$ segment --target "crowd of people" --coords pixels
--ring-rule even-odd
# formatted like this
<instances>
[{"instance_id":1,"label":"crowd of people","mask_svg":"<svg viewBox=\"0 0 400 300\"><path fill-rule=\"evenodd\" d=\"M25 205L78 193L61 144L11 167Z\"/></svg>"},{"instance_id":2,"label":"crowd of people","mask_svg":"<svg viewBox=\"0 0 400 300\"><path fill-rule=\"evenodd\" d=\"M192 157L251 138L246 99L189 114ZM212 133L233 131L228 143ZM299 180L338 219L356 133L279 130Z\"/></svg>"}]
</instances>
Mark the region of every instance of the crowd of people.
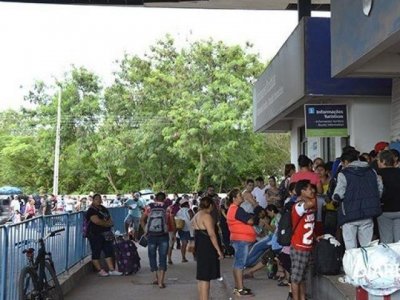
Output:
<instances>
[{"instance_id":1,"label":"crowd of people","mask_svg":"<svg viewBox=\"0 0 400 300\"><path fill-rule=\"evenodd\" d=\"M253 295L252 291L245 287L243 280L254 277L254 273L266 266L271 265L270 278L278 279L278 286L289 286L289 299L306 299L305 280L312 258L312 252L317 242L328 234L341 242L346 250L369 245L374 238L384 243L392 243L400 240L400 203L397 198L400 193L400 184L399 151L389 148L389 143L379 142L371 153L361 153L351 146L344 147L341 157L332 162L325 162L320 157L312 160L305 155L300 155L298 159L298 171L292 163L285 166L284 178L278 186L274 176L269 177L267 186L261 176L255 180L248 179L244 190L234 189L230 192L225 203L227 209L226 218L230 241L224 241L224 247L234 246L233 276L235 283L234 294L238 296ZM288 211L290 217L291 235L288 243L279 241L285 221L279 222Z\"/></svg>"},{"instance_id":2,"label":"crowd of people","mask_svg":"<svg viewBox=\"0 0 400 300\"><path fill-rule=\"evenodd\" d=\"M209 299L210 281L221 277L219 261L226 257L233 257L234 296L252 296L254 292L245 286L245 280L253 278L256 272L267 267L269 278L278 280L276 285L289 288L289 299L306 299L305 282L314 247L325 234L330 234L343 244L346 249L367 245L376 237L386 244L400 240L400 204L396 200L400 192L399 152L388 148L389 144L380 142L371 153L359 153L353 146L344 147L341 157L332 162L325 162L321 157L312 160L305 155L299 155L297 172L294 164L285 164L284 175L278 184L276 176L270 176L266 185L263 177L247 180L244 189L232 189L226 197L221 199L211 185L205 191L179 197L176 193L170 200L164 192L157 193L149 205L143 202L138 193L133 193L131 198L123 203L129 210L125 223L126 234L136 241L143 235L147 237L149 261L151 270L154 274L154 284L165 289L165 274L168 265L174 264L171 253L178 241L183 263L188 261L187 248L197 262L198 293L201 300ZM291 234L288 243L280 242L279 237L282 216L289 211ZM109 273L99 269L99 275L106 276L119 274L110 267ZM109 223L103 223L104 231L108 231Z\"/></svg>"},{"instance_id":3,"label":"crowd of people","mask_svg":"<svg viewBox=\"0 0 400 300\"><path fill-rule=\"evenodd\" d=\"M74 196L64 196L58 197L51 194L49 195L10 195L11 200L10 203L10 212L11 210L10 220L14 223L19 223L19 222L43 215L50 215L62 213L69 213L81 211L86 211L92 202L93 198L93 194L86 197Z\"/></svg>"},{"instance_id":4,"label":"crowd of people","mask_svg":"<svg viewBox=\"0 0 400 300\"><path fill-rule=\"evenodd\" d=\"M125 235L137 243L145 236L151 271L154 275L153 284L165 289L165 274L168 265L173 265L172 252L175 246L181 253L181 263L188 263L188 252L192 253L197 265L198 294L201 300L209 299L210 281L221 277L220 260L226 257L233 257L234 296L253 296L253 291L246 287L245 280L251 280L256 272L266 267L269 278L277 280L277 286L289 288L289 299L306 299L305 282L314 247L324 235L329 234L342 243L345 250L368 245L375 237L385 244L400 241L400 202L396 200L400 192L399 151L389 148L389 143L379 142L371 153L361 153L351 146L345 147L341 156L332 162L325 162L321 157L312 160L305 155L299 155L297 172L294 164L285 164L283 176L278 181L276 176L270 176L266 185L262 176L247 180L243 189L234 188L224 198L220 198L211 184L205 191L170 197L163 192L159 192L149 201L143 201L139 192L133 192L128 199L115 198L115 205L128 207L128 213L125 219ZM112 248L112 240L109 236L113 223L108 210L104 205L105 199L99 193L76 202L75 210L87 209L86 218L93 225L88 236L92 251L93 263L100 276L121 275L114 267ZM26 219L36 215L38 210L45 214L57 213L57 202L53 195L40 200L38 206L34 197L29 197L25 204L24 215ZM289 215L291 231L288 242L283 242L282 233L285 216ZM101 251L105 254L108 270L102 269L99 263ZM16 212L21 211L20 203L16 197L11 204Z\"/></svg>"}]
</instances>

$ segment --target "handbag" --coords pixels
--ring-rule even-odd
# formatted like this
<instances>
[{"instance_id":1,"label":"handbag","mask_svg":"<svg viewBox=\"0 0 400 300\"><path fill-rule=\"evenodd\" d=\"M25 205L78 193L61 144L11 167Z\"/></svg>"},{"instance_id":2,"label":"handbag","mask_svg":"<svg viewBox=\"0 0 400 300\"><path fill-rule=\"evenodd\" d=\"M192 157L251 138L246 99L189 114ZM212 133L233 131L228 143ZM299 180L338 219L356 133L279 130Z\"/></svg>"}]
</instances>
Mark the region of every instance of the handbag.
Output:
<instances>
[{"instance_id":1,"label":"handbag","mask_svg":"<svg viewBox=\"0 0 400 300\"><path fill-rule=\"evenodd\" d=\"M143 247L147 247L148 243L147 238L145 235L142 235L138 243Z\"/></svg>"},{"instance_id":2,"label":"handbag","mask_svg":"<svg viewBox=\"0 0 400 300\"><path fill-rule=\"evenodd\" d=\"M102 232L103 238L104 236L105 241L112 241L116 238L115 237L114 233L111 230L109 231Z\"/></svg>"},{"instance_id":3,"label":"handbag","mask_svg":"<svg viewBox=\"0 0 400 300\"><path fill-rule=\"evenodd\" d=\"M177 231L178 230L182 230L184 228L185 224L185 220L177 218L175 218L175 223Z\"/></svg>"}]
</instances>

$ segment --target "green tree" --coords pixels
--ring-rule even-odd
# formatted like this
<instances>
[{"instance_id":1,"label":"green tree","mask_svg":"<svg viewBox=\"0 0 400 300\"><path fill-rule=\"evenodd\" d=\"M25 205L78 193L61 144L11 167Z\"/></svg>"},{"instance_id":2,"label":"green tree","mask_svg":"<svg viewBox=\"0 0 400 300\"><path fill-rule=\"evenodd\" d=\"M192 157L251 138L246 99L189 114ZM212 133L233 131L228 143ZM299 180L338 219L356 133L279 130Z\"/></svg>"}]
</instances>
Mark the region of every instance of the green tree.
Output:
<instances>
[{"instance_id":1,"label":"green tree","mask_svg":"<svg viewBox=\"0 0 400 300\"><path fill-rule=\"evenodd\" d=\"M195 42L186 49L176 50L173 39L167 36L164 40L159 41L145 58L125 56L121 63L121 70L117 73L115 83L106 93L106 105L109 114L108 118L113 118L122 107L124 123L127 127L134 125L130 137L135 146L131 152L137 160L134 169L142 174L140 182L161 188L196 189L213 182L219 183L221 188L236 183L241 183L247 175L269 170L262 161L266 155L261 147L266 145L265 135L252 133L252 84L265 66L261 63L256 55L248 54L248 49L237 46L230 46L212 40ZM253 161L260 162L256 169L249 169L254 166ZM287 158L286 151L282 155ZM128 158L123 156L122 161ZM124 132L130 131L125 128Z\"/></svg>"},{"instance_id":2,"label":"green tree","mask_svg":"<svg viewBox=\"0 0 400 300\"><path fill-rule=\"evenodd\" d=\"M167 36L155 44L144 57L125 55L119 63L120 67L111 86L104 89L98 76L82 67L74 67L54 85L38 81L25 99L36 105L33 109L24 109L18 112L11 111L0 113L0 168L0 184L17 184L31 191L51 191L53 174L55 133L58 96L58 88L62 91L62 109L60 175L59 193L85 193L91 191L106 193L127 192L147 187L170 192L197 190L214 183L219 190L225 190L242 184L246 178L264 175L280 174L282 166L289 160L289 135L255 134L252 128L252 85L265 66L256 55L250 54L251 44L245 47L233 46L211 40L198 41L178 50L173 39Z\"/></svg>"}]
</instances>

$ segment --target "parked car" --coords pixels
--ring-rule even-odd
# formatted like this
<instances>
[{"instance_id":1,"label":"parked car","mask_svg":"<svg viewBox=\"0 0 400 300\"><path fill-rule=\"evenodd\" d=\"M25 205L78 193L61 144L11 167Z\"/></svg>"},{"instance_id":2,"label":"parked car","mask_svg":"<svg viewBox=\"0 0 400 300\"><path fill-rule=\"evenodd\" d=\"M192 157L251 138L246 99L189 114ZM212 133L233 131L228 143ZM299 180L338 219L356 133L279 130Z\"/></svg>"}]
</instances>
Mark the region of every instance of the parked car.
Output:
<instances>
[{"instance_id":1,"label":"parked car","mask_svg":"<svg viewBox=\"0 0 400 300\"><path fill-rule=\"evenodd\" d=\"M151 189L144 189L139 191L141 195L141 200L142 198L145 202L147 204L151 203L153 200L151 198L152 195L154 199L155 194L154 193Z\"/></svg>"},{"instance_id":2,"label":"parked car","mask_svg":"<svg viewBox=\"0 0 400 300\"><path fill-rule=\"evenodd\" d=\"M0 225L2 225L6 223L11 220L12 216L12 213L10 207L11 200L10 196L4 195L0 195Z\"/></svg>"}]
</instances>

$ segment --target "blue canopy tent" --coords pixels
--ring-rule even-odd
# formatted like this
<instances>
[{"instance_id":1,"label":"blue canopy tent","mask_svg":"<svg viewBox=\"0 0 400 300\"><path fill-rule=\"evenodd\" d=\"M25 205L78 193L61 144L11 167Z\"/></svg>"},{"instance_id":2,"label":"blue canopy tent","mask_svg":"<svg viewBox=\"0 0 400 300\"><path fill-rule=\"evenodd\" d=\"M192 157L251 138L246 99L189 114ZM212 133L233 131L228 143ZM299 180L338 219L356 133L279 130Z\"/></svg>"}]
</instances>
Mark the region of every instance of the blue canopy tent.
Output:
<instances>
[{"instance_id":1,"label":"blue canopy tent","mask_svg":"<svg viewBox=\"0 0 400 300\"><path fill-rule=\"evenodd\" d=\"M22 194L22 189L17 187L7 186L2 186L4 187L0 187L0 195L5 195L18 194Z\"/></svg>"}]
</instances>

